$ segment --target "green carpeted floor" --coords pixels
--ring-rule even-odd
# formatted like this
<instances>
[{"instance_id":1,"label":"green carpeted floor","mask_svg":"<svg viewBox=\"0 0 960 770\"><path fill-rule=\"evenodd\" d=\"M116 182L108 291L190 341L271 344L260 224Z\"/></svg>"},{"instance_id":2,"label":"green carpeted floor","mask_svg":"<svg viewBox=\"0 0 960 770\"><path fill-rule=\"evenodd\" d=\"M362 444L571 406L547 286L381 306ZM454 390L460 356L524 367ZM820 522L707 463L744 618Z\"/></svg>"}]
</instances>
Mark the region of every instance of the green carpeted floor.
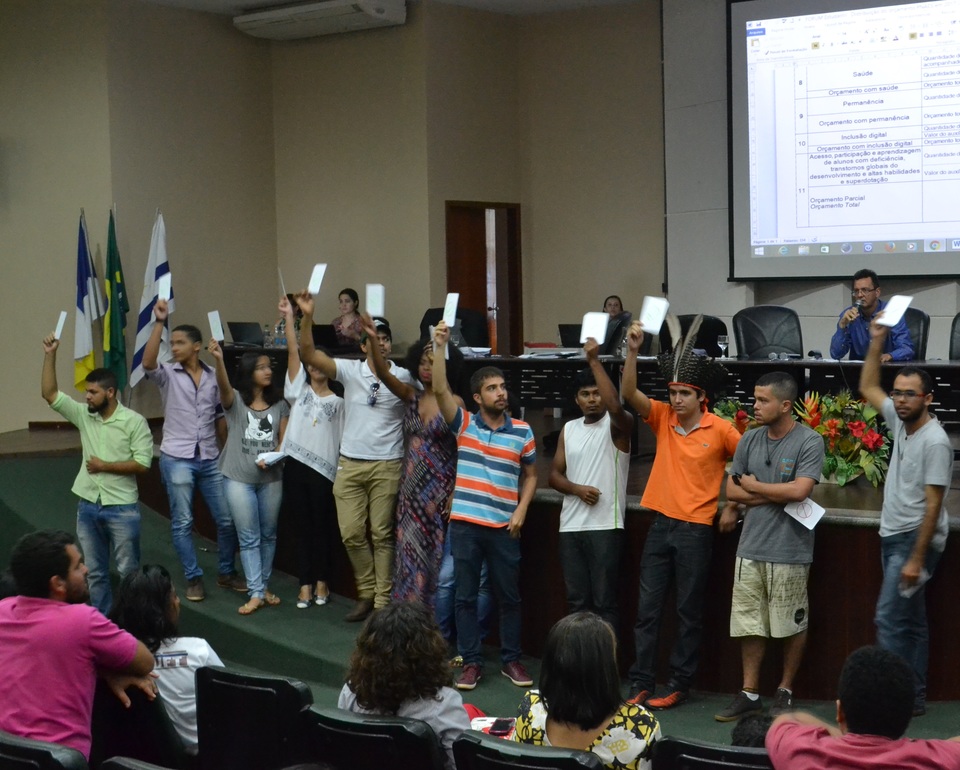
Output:
<instances>
[{"instance_id":1,"label":"green carpeted floor","mask_svg":"<svg viewBox=\"0 0 960 770\"><path fill-rule=\"evenodd\" d=\"M207 599L201 603L182 602L181 630L184 634L205 637L228 665L250 671L275 673L299 679L311 686L316 705L334 706L359 626L342 620L353 602L338 596L324 608L295 609L297 586L294 577L276 573L270 586L284 601L279 607L264 609L246 618L236 612L244 600L241 594L217 588L213 578L206 581ZM14 540L34 528L54 527L74 531L76 503L70 489L80 460L78 455L40 459L0 459L0 564L7 565ZM733 694L693 693L689 702L680 708L658 714L663 733L723 743L729 742L730 725L715 722L712 715L728 703ZM472 693L464 693L465 699L492 715L513 715L523 692L499 674L498 650L485 648L487 676ZM152 510L143 507L141 545L143 563L162 563L178 578L179 571L167 520ZM960 703L930 703L927 716L914 720L908 732L911 737L948 737L960 733ZM215 544L196 537L199 562L208 576L217 574ZM834 716L833 702L799 702L800 706L831 722ZM524 660L536 680L539 667L537 660Z\"/></svg>"}]
</instances>

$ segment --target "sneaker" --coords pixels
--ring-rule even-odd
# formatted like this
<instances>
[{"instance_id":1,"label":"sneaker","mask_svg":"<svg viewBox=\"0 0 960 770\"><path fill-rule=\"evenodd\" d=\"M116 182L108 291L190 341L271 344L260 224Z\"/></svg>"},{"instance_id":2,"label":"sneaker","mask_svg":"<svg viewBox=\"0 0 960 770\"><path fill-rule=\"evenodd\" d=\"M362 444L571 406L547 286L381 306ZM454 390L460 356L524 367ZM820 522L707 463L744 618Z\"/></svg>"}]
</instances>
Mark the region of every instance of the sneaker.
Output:
<instances>
[{"instance_id":1,"label":"sneaker","mask_svg":"<svg viewBox=\"0 0 960 770\"><path fill-rule=\"evenodd\" d=\"M185 592L185 596L187 600L197 602L201 601L205 599L205 591L201 577L197 577L189 580Z\"/></svg>"},{"instance_id":2,"label":"sneaker","mask_svg":"<svg viewBox=\"0 0 960 770\"><path fill-rule=\"evenodd\" d=\"M925 702L915 702L912 711L912 717L917 717L924 716L926 712Z\"/></svg>"},{"instance_id":3,"label":"sneaker","mask_svg":"<svg viewBox=\"0 0 960 770\"><path fill-rule=\"evenodd\" d=\"M513 661L504 664L501 670L501 674L509 679L514 685L522 687L532 687L533 681L526 669L520 661Z\"/></svg>"},{"instance_id":4,"label":"sneaker","mask_svg":"<svg viewBox=\"0 0 960 770\"><path fill-rule=\"evenodd\" d=\"M775 701L769 712L770 715L775 717L794 710L794 702L792 692L784 688L778 688L775 697Z\"/></svg>"},{"instance_id":5,"label":"sneaker","mask_svg":"<svg viewBox=\"0 0 960 770\"><path fill-rule=\"evenodd\" d=\"M627 703L634 705L644 706L652 694L649 690L642 688L642 686L633 683L630 688L630 692Z\"/></svg>"},{"instance_id":6,"label":"sneaker","mask_svg":"<svg viewBox=\"0 0 960 770\"><path fill-rule=\"evenodd\" d=\"M352 610L344 616L344 620L348 622L357 622L365 620L372 612L374 608L373 599L368 598L366 599L359 599Z\"/></svg>"},{"instance_id":7,"label":"sneaker","mask_svg":"<svg viewBox=\"0 0 960 770\"><path fill-rule=\"evenodd\" d=\"M218 576L217 586L243 593L247 592L247 585L245 580L237 573L232 573L228 574L222 574Z\"/></svg>"},{"instance_id":8,"label":"sneaker","mask_svg":"<svg viewBox=\"0 0 960 770\"><path fill-rule=\"evenodd\" d=\"M457 688L461 690L473 690L482 677L482 670L478 664L472 663L467 663L463 668L455 683Z\"/></svg>"},{"instance_id":9,"label":"sneaker","mask_svg":"<svg viewBox=\"0 0 960 770\"><path fill-rule=\"evenodd\" d=\"M463 667L464 663L462 655L458 654L451 658L449 662L450 666L455 668L459 668Z\"/></svg>"},{"instance_id":10,"label":"sneaker","mask_svg":"<svg viewBox=\"0 0 960 770\"><path fill-rule=\"evenodd\" d=\"M673 689L670 693L663 697L657 698L648 698L645 704L647 708L655 710L666 710L680 705L686 702L688 698L688 693L680 689Z\"/></svg>"},{"instance_id":11,"label":"sneaker","mask_svg":"<svg viewBox=\"0 0 960 770\"><path fill-rule=\"evenodd\" d=\"M729 705L724 709L715 715L715 720L721 722L732 722L747 714L762 713L763 707L761 699L751 700L744 691L740 691Z\"/></svg>"}]
</instances>

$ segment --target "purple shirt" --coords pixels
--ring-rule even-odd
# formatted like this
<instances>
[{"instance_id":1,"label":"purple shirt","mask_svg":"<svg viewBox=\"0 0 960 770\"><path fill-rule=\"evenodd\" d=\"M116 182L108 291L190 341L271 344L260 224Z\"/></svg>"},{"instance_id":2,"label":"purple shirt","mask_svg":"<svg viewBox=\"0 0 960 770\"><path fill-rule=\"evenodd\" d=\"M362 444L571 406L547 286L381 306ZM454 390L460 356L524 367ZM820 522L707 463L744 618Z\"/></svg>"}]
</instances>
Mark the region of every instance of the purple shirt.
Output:
<instances>
[{"instance_id":1,"label":"purple shirt","mask_svg":"<svg viewBox=\"0 0 960 770\"><path fill-rule=\"evenodd\" d=\"M201 374L199 387L195 386L193 378L180 363L170 364L159 363L156 370L146 370L146 377L156 383L160 390L164 411L163 439L161 445L161 452L174 458L187 459L199 458L205 460L218 458L220 452L216 441L215 420L223 416L218 387L213 370L200 360Z\"/></svg>"}]
</instances>

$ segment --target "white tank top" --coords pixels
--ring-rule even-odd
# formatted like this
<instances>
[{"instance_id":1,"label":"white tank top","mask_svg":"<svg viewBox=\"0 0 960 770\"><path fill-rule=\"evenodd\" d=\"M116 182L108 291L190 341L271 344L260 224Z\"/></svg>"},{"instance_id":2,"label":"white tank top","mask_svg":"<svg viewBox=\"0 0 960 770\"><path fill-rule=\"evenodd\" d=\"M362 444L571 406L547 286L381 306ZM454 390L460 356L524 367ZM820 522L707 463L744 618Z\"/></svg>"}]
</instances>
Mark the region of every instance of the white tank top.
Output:
<instances>
[{"instance_id":1,"label":"white tank top","mask_svg":"<svg viewBox=\"0 0 960 770\"><path fill-rule=\"evenodd\" d=\"M574 495L565 495L560 516L560 532L618 529L622 529L626 502L626 487L629 464L629 453L622 452L615 445L611 437L611 420L609 413L595 423L587 424L583 418L566 423L563 428L566 463L566 477L573 483L595 487L602 492L596 505L590 506Z\"/></svg>"}]
</instances>

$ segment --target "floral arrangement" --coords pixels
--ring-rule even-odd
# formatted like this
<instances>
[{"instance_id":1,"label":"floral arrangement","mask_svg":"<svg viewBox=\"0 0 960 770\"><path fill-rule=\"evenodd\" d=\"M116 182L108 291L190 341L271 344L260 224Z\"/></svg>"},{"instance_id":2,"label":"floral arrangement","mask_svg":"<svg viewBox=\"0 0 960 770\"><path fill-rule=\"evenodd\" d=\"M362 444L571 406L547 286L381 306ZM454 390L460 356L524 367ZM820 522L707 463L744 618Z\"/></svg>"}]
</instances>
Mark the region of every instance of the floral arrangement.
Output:
<instances>
[{"instance_id":1,"label":"floral arrangement","mask_svg":"<svg viewBox=\"0 0 960 770\"><path fill-rule=\"evenodd\" d=\"M876 488L884 479L888 468L891 438L887 429L879 423L877 410L866 402L854 398L847 389L836 395L809 393L795 405L795 413L804 424L824 437L825 455L822 471L823 477L833 477L838 486L844 486L863 474ZM733 397L716 402L713 412L733 424L741 434L757 425L751 408Z\"/></svg>"},{"instance_id":2,"label":"floral arrangement","mask_svg":"<svg viewBox=\"0 0 960 770\"><path fill-rule=\"evenodd\" d=\"M795 411L803 423L823 436L825 445L825 457L821 473L826 477L833 476L840 487L863 475L876 487L884 480L888 468L891 438L887 429L878 422L878 413L876 409L862 400L853 398L850 391L846 390L836 395L808 393L803 400L795 405Z\"/></svg>"},{"instance_id":3,"label":"floral arrangement","mask_svg":"<svg viewBox=\"0 0 960 770\"><path fill-rule=\"evenodd\" d=\"M741 435L747 430L756 426L753 414L753 409L751 405L746 405L734 398L725 398L716 402L713 411L716 415L726 420L734 425Z\"/></svg>"}]
</instances>

